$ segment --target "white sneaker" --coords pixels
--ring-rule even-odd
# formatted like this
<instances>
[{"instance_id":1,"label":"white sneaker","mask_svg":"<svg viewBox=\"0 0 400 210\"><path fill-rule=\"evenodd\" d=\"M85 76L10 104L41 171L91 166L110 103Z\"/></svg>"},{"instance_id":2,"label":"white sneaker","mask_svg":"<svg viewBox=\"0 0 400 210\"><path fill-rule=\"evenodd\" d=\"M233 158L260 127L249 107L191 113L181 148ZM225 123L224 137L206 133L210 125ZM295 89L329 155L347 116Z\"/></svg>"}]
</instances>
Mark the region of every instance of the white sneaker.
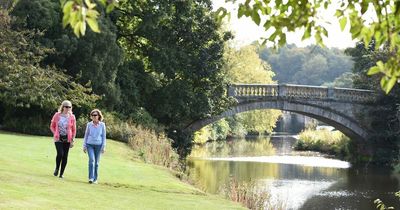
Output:
<instances>
[{"instance_id":1,"label":"white sneaker","mask_svg":"<svg viewBox=\"0 0 400 210\"><path fill-rule=\"evenodd\" d=\"M96 180L92 182L94 183L92 184L98 184L97 180Z\"/></svg>"},{"instance_id":2,"label":"white sneaker","mask_svg":"<svg viewBox=\"0 0 400 210\"><path fill-rule=\"evenodd\" d=\"M92 184L93 182L93 180L91 179L89 179L89 184Z\"/></svg>"}]
</instances>

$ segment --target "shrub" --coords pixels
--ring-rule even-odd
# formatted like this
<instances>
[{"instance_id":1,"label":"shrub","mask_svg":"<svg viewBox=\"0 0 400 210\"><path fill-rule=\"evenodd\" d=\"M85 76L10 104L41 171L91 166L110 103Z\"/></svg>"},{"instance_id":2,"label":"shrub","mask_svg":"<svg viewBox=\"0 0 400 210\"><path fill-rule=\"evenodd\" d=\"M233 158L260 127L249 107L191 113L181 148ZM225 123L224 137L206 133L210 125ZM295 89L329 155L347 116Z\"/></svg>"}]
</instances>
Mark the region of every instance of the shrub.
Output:
<instances>
[{"instance_id":1,"label":"shrub","mask_svg":"<svg viewBox=\"0 0 400 210\"><path fill-rule=\"evenodd\" d=\"M104 121L107 127L107 138L123 142L128 143L135 153L137 157L142 159L146 162L164 166L171 169L180 170L179 158L177 154L173 149L171 145L171 140L162 132L157 132L151 129L146 128L129 121L124 121L118 118L115 113L104 113ZM78 135L83 136L88 120L84 117L77 119Z\"/></svg>"},{"instance_id":2,"label":"shrub","mask_svg":"<svg viewBox=\"0 0 400 210\"><path fill-rule=\"evenodd\" d=\"M349 155L348 148L350 142L349 138L339 131L331 131L324 129L320 130L316 130L306 129L299 134L299 139L295 145L295 149L300 150L310 150L317 151L341 157L346 157Z\"/></svg>"},{"instance_id":3,"label":"shrub","mask_svg":"<svg viewBox=\"0 0 400 210\"><path fill-rule=\"evenodd\" d=\"M246 207L252 210L277 210L286 209L284 204L279 201L275 204L272 204L271 200L271 196L269 192L263 190L258 188L258 187L254 181L240 183L235 179L231 177L228 184L221 187L220 192L222 194L227 198L235 202L241 203Z\"/></svg>"}]
</instances>

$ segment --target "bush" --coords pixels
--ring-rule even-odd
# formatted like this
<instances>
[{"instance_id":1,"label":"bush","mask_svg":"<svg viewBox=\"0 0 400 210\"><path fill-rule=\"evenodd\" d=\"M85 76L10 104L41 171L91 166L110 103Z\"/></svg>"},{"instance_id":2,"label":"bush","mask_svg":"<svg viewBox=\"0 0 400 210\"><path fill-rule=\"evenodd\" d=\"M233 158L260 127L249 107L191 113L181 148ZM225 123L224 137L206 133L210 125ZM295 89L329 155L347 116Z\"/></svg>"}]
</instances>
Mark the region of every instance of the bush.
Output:
<instances>
[{"instance_id":1,"label":"bush","mask_svg":"<svg viewBox=\"0 0 400 210\"><path fill-rule=\"evenodd\" d=\"M246 207L252 210L277 210L286 209L286 208L283 202L279 201L273 204L271 198L271 194L258 188L256 183L254 181L246 182L239 182L235 179L231 177L228 184L221 187L220 192L223 195L227 198L235 202L238 202L242 204Z\"/></svg>"},{"instance_id":2,"label":"bush","mask_svg":"<svg viewBox=\"0 0 400 210\"><path fill-rule=\"evenodd\" d=\"M339 131L331 131L324 129L320 130L316 130L306 129L299 134L299 139L296 144L295 147L296 150L312 150L334 155L339 157L346 158L350 155L348 150L350 139Z\"/></svg>"},{"instance_id":3,"label":"bush","mask_svg":"<svg viewBox=\"0 0 400 210\"><path fill-rule=\"evenodd\" d=\"M44 111L37 107L32 107L29 109L20 107L18 108L3 106L4 110L3 111L4 115L0 116L3 122L2 129L10 131L24 133L24 134L41 135L47 135L47 136L51 135L50 126L51 115L45 113Z\"/></svg>"},{"instance_id":4,"label":"bush","mask_svg":"<svg viewBox=\"0 0 400 210\"><path fill-rule=\"evenodd\" d=\"M138 158L142 159L146 162L164 166L171 169L180 170L179 159L178 155L173 149L171 145L171 141L164 133L155 131L136 124L129 121L124 121L118 118L115 113L104 113L104 121L107 127L107 138L128 143L135 152ZM79 136L83 136L85 131L87 121L86 117L82 117L77 120L77 131Z\"/></svg>"}]
</instances>

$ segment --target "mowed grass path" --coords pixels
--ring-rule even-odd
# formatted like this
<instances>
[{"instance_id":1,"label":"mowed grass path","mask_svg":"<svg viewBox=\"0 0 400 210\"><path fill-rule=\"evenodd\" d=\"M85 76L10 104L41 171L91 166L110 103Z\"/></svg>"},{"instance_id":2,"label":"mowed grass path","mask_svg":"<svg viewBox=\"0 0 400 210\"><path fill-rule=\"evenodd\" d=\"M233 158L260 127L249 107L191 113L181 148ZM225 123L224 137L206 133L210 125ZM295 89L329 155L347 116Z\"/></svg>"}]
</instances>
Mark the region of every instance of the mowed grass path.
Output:
<instances>
[{"instance_id":1,"label":"mowed grass path","mask_svg":"<svg viewBox=\"0 0 400 210\"><path fill-rule=\"evenodd\" d=\"M141 209L219 209L243 209L239 204L233 203L218 196L206 194L190 185L183 183L173 176L168 170L154 165L146 164L132 158L132 151L123 143L108 140L107 151L103 155L100 163L99 178L97 185L87 183L87 155L82 152L82 139L78 139L75 147L70 150L68 165L64 174L65 178L60 179L51 175L54 169L56 152L52 138L0 132L0 209Z\"/></svg>"}]
</instances>

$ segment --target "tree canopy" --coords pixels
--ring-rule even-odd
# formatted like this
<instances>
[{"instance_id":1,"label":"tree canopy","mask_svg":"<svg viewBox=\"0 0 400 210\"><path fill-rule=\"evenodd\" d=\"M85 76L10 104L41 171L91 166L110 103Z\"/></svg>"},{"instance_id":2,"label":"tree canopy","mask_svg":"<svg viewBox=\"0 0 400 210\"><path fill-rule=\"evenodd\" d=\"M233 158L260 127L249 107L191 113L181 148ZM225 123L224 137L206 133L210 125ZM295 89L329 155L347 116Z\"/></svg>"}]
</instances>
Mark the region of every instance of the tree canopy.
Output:
<instances>
[{"instance_id":1,"label":"tree canopy","mask_svg":"<svg viewBox=\"0 0 400 210\"><path fill-rule=\"evenodd\" d=\"M323 45L323 37L329 37L327 29L327 22L321 19L321 14L329 7L333 7L337 6L335 15L338 19L338 22L333 24L340 24L342 31L347 26L350 30L353 39L363 41L365 46L368 46L372 39L375 42L374 47L376 50L386 46L390 52L389 56L385 61L379 60L369 69L368 74L371 75L381 73L380 86L387 93L391 90L396 83L400 83L400 52L398 49L400 46L400 19L398 18L400 13L400 2L389 0L374 1L370 0L354 0L342 1L336 5L336 1L326 0L319 0L311 1L303 0L299 1L295 0L281 1L283 0L271 1L247 0L239 4L238 17L244 16L249 17L258 25L262 25L266 31L271 31L272 34L264 39L264 43L270 42L277 46L283 46L286 42L286 32L294 32L299 29L303 30L302 40L313 37L318 44ZM220 8L217 13L222 16L227 14L226 9ZM227 2L235 2L238 0L227 0ZM368 15L376 17L374 18L367 18Z\"/></svg>"},{"instance_id":2,"label":"tree canopy","mask_svg":"<svg viewBox=\"0 0 400 210\"><path fill-rule=\"evenodd\" d=\"M280 83L288 83L308 85L321 85L328 82L333 82L338 77L347 72L351 72L351 69L354 62L352 61L350 56L346 55L343 51L335 48L328 49L313 45L306 47L299 48L294 45L287 45L276 50L265 47L258 50L261 58L270 64L276 74L275 78Z\"/></svg>"},{"instance_id":3,"label":"tree canopy","mask_svg":"<svg viewBox=\"0 0 400 210\"><path fill-rule=\"evenodd\" d=\"M41 64L45 54L49 49L43 47L34 42L34 37L41 37L42 33L35 33L27 30L17 31L11 28L12 21L6 10L0 9L0 80L0 100L4 105L14 107L23 107L28 108L33 106L40 107L44 109L52 109L58 106L59 102L67 98L71 99L77 107L82 106L86 107L92 106L99 97L95 95L91 95L91 89L76 83L67 75L55 67Z\"/></svg>"}]
</instances>

